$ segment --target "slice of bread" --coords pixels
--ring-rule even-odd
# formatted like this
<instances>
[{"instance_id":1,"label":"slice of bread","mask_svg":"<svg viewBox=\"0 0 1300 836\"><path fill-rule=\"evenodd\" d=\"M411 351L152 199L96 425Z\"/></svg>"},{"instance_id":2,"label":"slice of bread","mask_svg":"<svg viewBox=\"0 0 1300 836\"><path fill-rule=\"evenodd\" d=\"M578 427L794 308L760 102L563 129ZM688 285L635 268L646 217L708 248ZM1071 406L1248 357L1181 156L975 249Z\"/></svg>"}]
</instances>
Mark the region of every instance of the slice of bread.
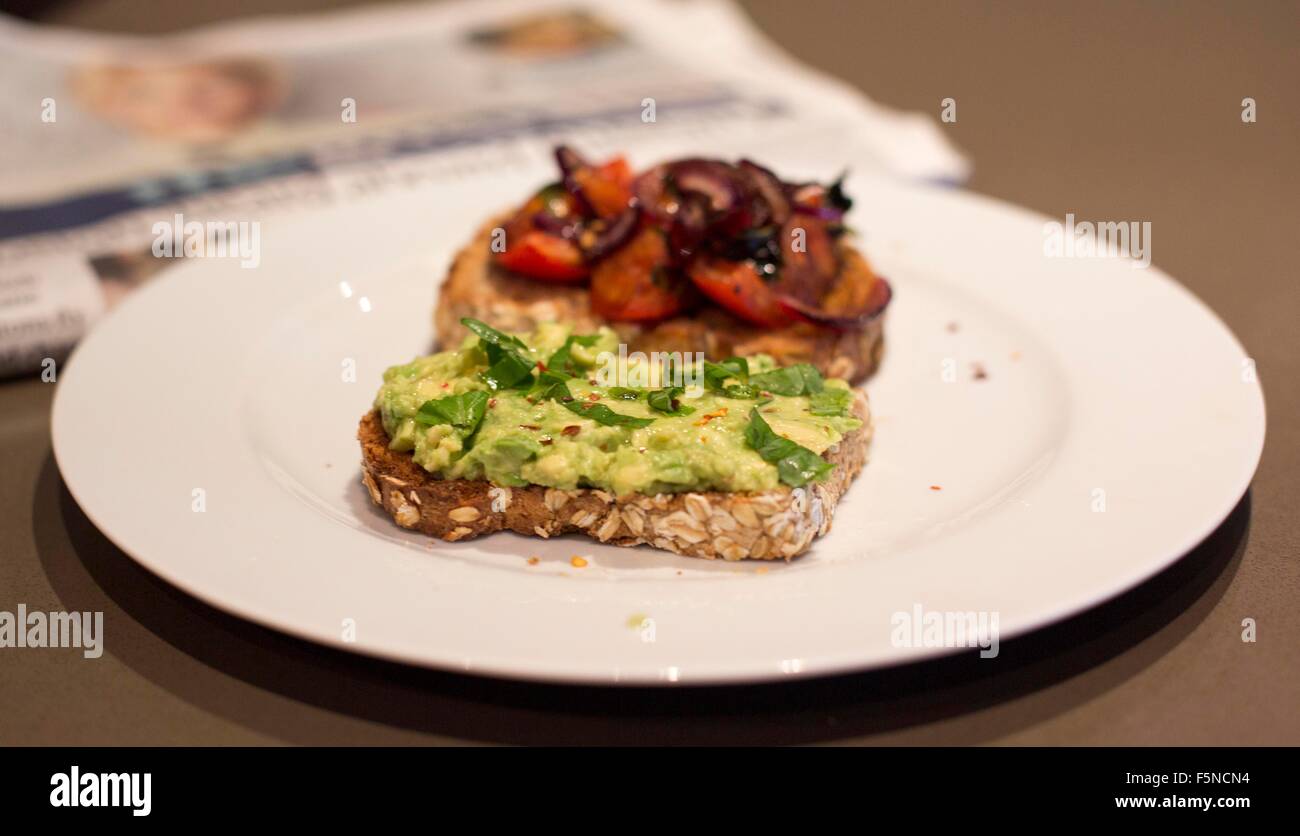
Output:
<instances>
[{"instance_id":1,"label":"slice of bread","mask_svg":"<svg viewBox=\"0 0 1300 836\"><path fill-rule=\"evenodd\" d=\"M357 434L362 448L363 482L373 502L385 510L399 526L453 542L503 530L546 538L567 533L583 533L602 542L622 546L647 544L688 556L725 560L794 558L808 549L814 538L830 531L836 505L866 462L872 427L865 393L857 390L852 410L864 423L824 455L836 467L824 482L756 493L695 492L617 497L598 489L559 490L540 486L505 488L484 481L440 480L416 464L409 453L392 451L379 414L373 411L363 417Z\"/></svg>"},{"instance_id":2,"label":"slice of bread","mask_svg":"<svg viewBox=\"0 0 1300 836\"><path fill-rule=\"evenodd\" d=\"M824 375L858 383L877 370L883 351L883 316L877 317L860 330L840 331L798 322L776 330L749 325L716 305L708 304L695 311L648 326L624 322L609 323L593 311L587 286L551 283L515 276L491 263L489 245L493 229L505 223L504 217L489 221L456 256L440 291L434 319L438 351L456 348L467 333L460 320L468 316L510 333L529 333L541 322L571 322L577 333L592 331L603 324L613 327L631 351L703 352L708 359L769 354L782 366L805 362L815 365ZM845 244L840 252L851 269L843 270L840 282L827 293L824 302L830 312L858 310L868 296L875 278L861 253Z\"/></svg>"}]
</instances>

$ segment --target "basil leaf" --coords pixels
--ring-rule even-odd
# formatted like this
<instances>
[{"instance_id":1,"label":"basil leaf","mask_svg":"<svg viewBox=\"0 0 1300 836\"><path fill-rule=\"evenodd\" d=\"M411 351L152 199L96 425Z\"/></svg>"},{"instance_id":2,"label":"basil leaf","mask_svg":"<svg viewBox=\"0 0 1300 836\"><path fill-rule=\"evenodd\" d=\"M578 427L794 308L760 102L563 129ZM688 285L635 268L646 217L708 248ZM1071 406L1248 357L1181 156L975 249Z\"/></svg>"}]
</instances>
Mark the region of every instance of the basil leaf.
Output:
<instances>
[{"instance_id":1,"label":"basil leaf","mask_svg":"<svg viewBox=\"0 0 1300 836\"><path fill-rule=\"evenodd\" d=\"M561 403L565 408L581 417L588 418L606 426L626 426L634 428L641 428L653 423L654 418L641 418L619 414L614 412L602 404L589 401L570 401Z\"/></svg>"},{"instance_id":2,"label":"basil leaf","mask_svg":"<svg viewBox=\"0 0 1300 836\"><path fill-rule=\"evenodd\" d=\"M746 358L732 357L718 363L704 362L704 372L705 386L710 389L717 390L723 390L727 378L735 378L743 381L748 378L748 364Z\"/></svg>"},{"instance_id":3,"label":"basil leaf","mask_svg":"<svg viewBox=\"0 0 1300 836\"><path fill-rule=\"evenodd\" d=\"M653 409L671 416L682 416L692 414L695 410L691 407L681 404L679 399L685 392L683 387L675 386L651 391L647 396L647 403Z\"/></svg>"},{"instance_id":4,"label":"basil leaf","mask_svg":"<svg viewBox=\"0 0 1300 836\"><path fill-rule=\"evenodd\" d=\"M417 423L428 426L448 424L465 431L468 436L477 429L485 414L489 397L486 392L478 390L426 401L414 417Z\"/></svg>"},{"instance_id":5,"label":"basil leaf","mask_svg":"<svg viewBox=\"0 0 1300 836\"><path fill-rule=\"evenodd\" d=\"M539 374L528 396L538 400L555 399L560 399L571 396L567 386L568 376L550 369Z\"/></svg>"},{"instance_id":6,"label":"basil leaf","mask_svg":"<svg viewBox=\"0 0 1300 836\"><path fill-rule=\"evenodd\" d=\"M487 370L481 373L481 378L494 390L517 388L525 388L533 383L532 369L535 365L532 360L516 352L502 350L498 357Z\"/></svg>"},{"instance_id":7,"label":"basil leaf","mask_svg":"<svg viewBox=\"0 0 1300 836\"><path fill-rule=\"evenodd\" d=\"M510 348L526 350L527 346L518 338L504 333L477 319L467 317L460 319L461 323L478 336L483 342L503 349Z\"/></svg>"},{"instance_id":8,"label":"basil leaf","mask_svg":"<svg viewBox=\"0 0 1300 836\"><path fill-rule=\"evenodd\" d=\"M653 422L653 418L639 418L616 413L602 404L590 401L578 401L574 399L563 377L554 374L549 370L539 375L539 383L546 382L539 390L542 398L555 400L567 409L582 417L589 418L603 425L612 426L629 426L635 428L643 427Z\"/></svg>"},{"instance_id":9,"label":"basil leaf","mask_svg":"<svg viewBox=\"0 0 1300 836\"><path fill-rule=\"evenodd\" d=\"M796 445L796 450L776 462L780 480L786 484L797 487L805 485L810 481L820 481L833 470L833 465L809 449Z\"/></svg>"},{"instance_id":10,"label":"basil leaf","mask_svg":"<svg viewBox=\"0 0 1300 836\"><path fill-rule=\"evenodd\" d=\"M460 322L480 338L480 343L488 357L489 368L480 375L492 390L523 388L533 383L531 372L536 363L526 354L527 347L521 340L497 330L478 320L466 317Z\"/></svg>"},{"instance_id":11,"label":"basil leaf","mask_svg":"<svg viewBox=\"0 0 1300 836\"><path fill-rule=\"evenodd\" d=\"M802 363L753 375L749 379L749 383L759 389L786 396L810 395L821 391L824 387L823 379L819 371L809 364Z\"/></svg>"},{"instance_id":12,"label":"basil leaf","mask_svg":"<svg viewBox=\"0 0 1300 836\"><path fill-rule=\"evenodd\" d=\"M748 384L733 384L727 386L718 392L721 396L737 399L753 399L758 397L759 393L758 389Z\"/></svg>"},{"instance_id":13,"label":"basil leaf","mask_svg":"<svg viewBox=\"0 0 1300 836\"><path fill-rule=\"evenodd\" d=\"M845 415L852 399L851 390L838 388L827 388L810 396L810 413L819 416L841 416Z\"/></svg>"},{"instance_id":14,"label":"basil leaf","mask_svg":"<svg viewBox=\"0 0 1300 836\"><path fill-rule=\"evenodd\" d=\"M611 397L620 400L631 400L629 401L639 400L645 394L645 390L625 387L612 387L607 390L607 394Z\"/></svg>"},{"instance_id":15,"label":"basil leaf","mask_svg":"<svg viewBox=\"0 0 1300 836\"><path fill-rule=\"evenodd\" d=\"M833 465L812 451L775 433L762 417L758 409L754 407L750 414L750 421L745 430L746 441L764 460L777 466L779 479L784 483L797 488L811 481L823 479L833 469Z\"/></svg>"},{"instance_id":16,"label":"basil leaf","mask_svg":"<svg viewBox=\"0 0 1300 836\"><path fill-rule=\"evenodd\" d=\"M567 338L561 348L556 351L545 364L548 370L554 369L570 375L578 375L578 365L572 356L572 348L574 344L586 347L592 347L598 341L599 335L572 335Z\"/></svg>"}]
</instances>

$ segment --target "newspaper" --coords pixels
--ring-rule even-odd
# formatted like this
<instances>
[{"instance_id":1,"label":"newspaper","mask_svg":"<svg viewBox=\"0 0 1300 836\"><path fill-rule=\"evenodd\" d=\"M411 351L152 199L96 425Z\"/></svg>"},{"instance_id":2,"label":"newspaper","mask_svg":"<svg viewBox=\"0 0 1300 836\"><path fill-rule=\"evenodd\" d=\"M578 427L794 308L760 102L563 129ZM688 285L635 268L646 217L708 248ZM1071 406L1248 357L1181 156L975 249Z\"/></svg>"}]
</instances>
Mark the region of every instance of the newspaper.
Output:
<instances>
[{"instance_id":1,"label":"newspaper","mask_svg":"<svg viewBox=\"0 0 1300 836\"><path fill-rule=\"evenodd\" d=\"M366 201L394 190L432 188L438 184L534 164L562 140L594 156L630 151L648 159L706 152L722 144L762 159L765 149L796 148L813 159L864 159L899 177L960 183L969 168L930 117L889 112L850 88L794 62L765 40L739 11L723 0L503 0L390 7L224 24L157 39L56 30L0 16L0 105L6 128L0 138L0 376L30 371L65 352L126 293L177 262L159 251L161 227L210 218L260 218L332 204Z\"/></svg>"}]
</instances>

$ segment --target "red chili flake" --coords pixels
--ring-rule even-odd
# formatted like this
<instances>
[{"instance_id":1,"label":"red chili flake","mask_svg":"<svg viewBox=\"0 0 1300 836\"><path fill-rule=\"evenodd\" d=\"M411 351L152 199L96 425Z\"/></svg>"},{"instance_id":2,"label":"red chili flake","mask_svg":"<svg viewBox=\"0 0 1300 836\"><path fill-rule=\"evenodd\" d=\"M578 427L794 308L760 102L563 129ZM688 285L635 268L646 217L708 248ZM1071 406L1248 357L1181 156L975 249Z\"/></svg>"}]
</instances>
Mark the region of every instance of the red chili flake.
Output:
<instances>
[{"instance_id":1,"label":"red chili flake","mask_svg":"<svg viewBox=\"0 0 1300 836\"><path fill-rule=\"evenodd\" d=\"M540 444L543 446L550 446L553 442L552 438L547 437L543 437L545 438L540 439Z\"/></svg>"},{"instance_id":2,"label":"red chili flake","mask_svg":"<svg viewBox=\"0 0 1300 836\"><path fill-rule=\"evenodd\" d=\"M589 385L595 386L598 385L598 381L597 381L593 379L589 379L588 381Z\"/></svg>"},{"instance_id":3,"label":"red chili flake","mask_svg":"<svg viewBox=\"0 0 1300 836\"><path fill-rule=\"evenodd\" d=\"M444 382L441 384L441 388L445 389L450 388L450 383L448 382Z\"/></svg>"},{"instance_id":4,"label":"red chili flake","mask_svg":"<svg viewBox=\"0 0 1300 836\"><path fill-rule=\"evenodd\" d=\"M988 375L982 364L978 363L972 363L972 368L973 378L976 380L982 380L987 379Z\"/></svg>"},{"instance_id":5,"label":"red chili flake","mask_svg":"<svg viewBox=\"0 0 1300 836\"><path fill-rule=\"evenodd\" d=\"M536 368L543 372L547 371L547 368L543 361L537 361Z\"/></svg>"},{"instance_id":6,"label":"red chili flake","mask_svg":"<svg viewBox=\"0 0 1300 836\"><path fill-rule=\"evenodd\" d=\"M697 426L704 426L710 421L714 419L726 416L728 412L728 407L725 406L714 412L704 414L701 418L693 423Z\"/></svg>"},{"instance_id":7,"label":"red chili flake","mask_svg":"<svg viewBox=\"0 0 1300 836\"><path fill-rule=\"evenodd\" d=\"M930 485L930 490L934 491L938 491L942 490L941 486L937 485Z\"/></svg>"},{"instance_id":8,"label":"red chili flake","mask_svg":"<svg viewBox=\"0 0 1300 836\"><path fill-rule=\"evenodd\" d=\"M593 392L588 395L588 399L591 401L598 401L600 398L600 394Z\"/></svg>"},{"instance_id":9,"label":"red chili flake","mask_svg":"<svg viewBox=\"0 0 1300 836\"><path fill-rule=\"evenodd\" d=\"M487 404L488 408L494 408L498 401L494 398L490 398Z\"/></svg>"},{"instance_id":10,"label":"red chili flake","mask_svg":"<svg viewBox=\"0 0 1300 836\"><path fill-rule=\"evenodd\" d=\"M530 424L521 424L518 426L522 429L535 430L539 430L541 426Z\"/></svg>"},{"instance_id":11,"label":"red chili flake","mask_svg":"<svg viewBox=\"0 0 1300 836\"><path fill-rule=\"evenodd\" d=\"M562 435L569 436L577 435L580 431L581 427L577 425L567 425L562 430Z\"/></svg>"}]
</instances>

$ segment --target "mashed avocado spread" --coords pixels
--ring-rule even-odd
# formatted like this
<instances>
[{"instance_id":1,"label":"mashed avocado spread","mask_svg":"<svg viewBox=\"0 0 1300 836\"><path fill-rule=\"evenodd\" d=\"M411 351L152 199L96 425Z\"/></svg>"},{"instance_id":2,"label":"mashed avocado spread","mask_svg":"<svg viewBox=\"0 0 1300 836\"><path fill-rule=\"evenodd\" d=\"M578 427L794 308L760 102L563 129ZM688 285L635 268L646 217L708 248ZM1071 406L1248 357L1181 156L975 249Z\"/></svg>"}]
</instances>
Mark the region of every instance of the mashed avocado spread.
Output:
<instances>
[{"instance_id":1,"label":"mashed avocado spread","mask_svg":"<svg viewBox=\"0 0 1300 836\"><path fill-rule=\"evenodd\" d=\"M547 323L528 336L506 335L474 320L463 320L474 333L458 348L389 368L374 402L394 450L411 451L415 462L441 479L485 479L501 486L541 485L560 489L601 488L617 495L687 491L758 491L824 479L832 467L820 455L862 423L851 412L851 390L843 380L825 380L808 364L778 368L769 357L732 358L718 363L621 352L616 334L606 327L592 335L573 335L567 326Z\"/></svg>"}]
</instances>

